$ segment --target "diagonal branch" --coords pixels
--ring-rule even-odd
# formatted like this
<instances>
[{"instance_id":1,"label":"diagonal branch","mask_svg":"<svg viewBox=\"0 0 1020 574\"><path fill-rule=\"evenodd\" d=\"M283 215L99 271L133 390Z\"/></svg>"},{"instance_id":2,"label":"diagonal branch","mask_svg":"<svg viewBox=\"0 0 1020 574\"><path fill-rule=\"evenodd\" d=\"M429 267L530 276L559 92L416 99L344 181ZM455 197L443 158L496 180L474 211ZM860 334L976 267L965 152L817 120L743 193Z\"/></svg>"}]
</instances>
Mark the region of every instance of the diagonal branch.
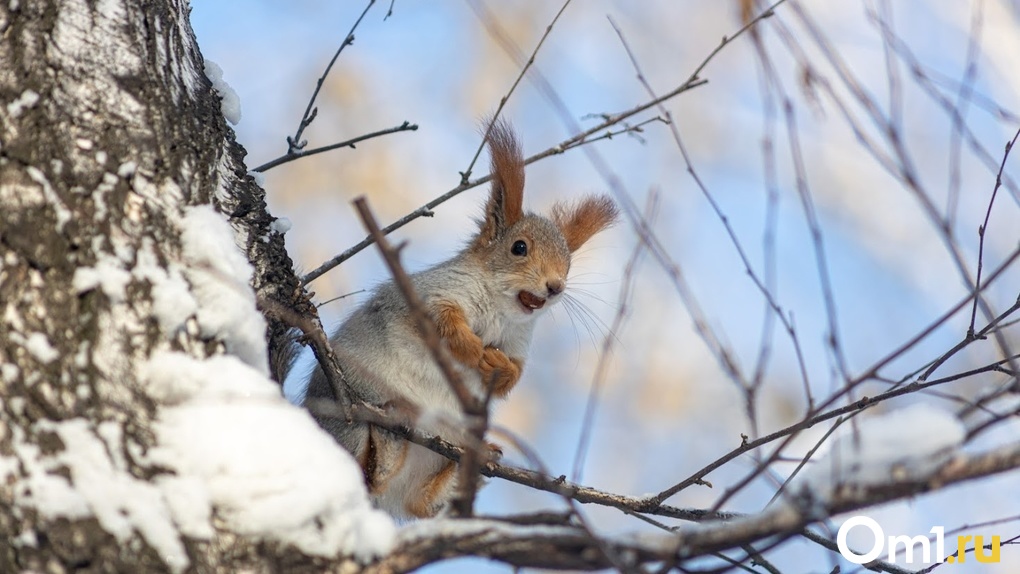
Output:
<instances>
[{"instance_id":1,"label":"diagonal branch","mask_svg":"<svg viewBox=\"0 0 1020 574\"><path fill-rule=\"evenodd\" d=\"M397 126L365 134L340 142L308 150L300 149L292 149L286 154L250 170L254 172L263 173L278 166L298 159L341 148L348 147L354 149L357 143L392 133L404 131L414 131L418 130L418 125L405 121Z\"/></svg>"},{"instance_id":2,"label":"diagonal branch","mask_svg":"<svg viewBox=\"0 0 1020 574\"><path fill-rule=\"evenodd\" d=\"M406 301L411 316L415 322L425 344L457 399L467 420L468 431L474 440L470 442L459 465L459 493L453 502L453 509L460 516L471 516L476 489L478 469L481 453L479 446L482 442L488 425L486 405L472 394L448 355L444 352L441 338L434 322L428 314L424 303L417 293L411 280L400 263L397 250L391 247L383 235L364 197L358 197L354 203L366 228L374 239L393 277L394 282Z\"/></svg>"}]
</instances>

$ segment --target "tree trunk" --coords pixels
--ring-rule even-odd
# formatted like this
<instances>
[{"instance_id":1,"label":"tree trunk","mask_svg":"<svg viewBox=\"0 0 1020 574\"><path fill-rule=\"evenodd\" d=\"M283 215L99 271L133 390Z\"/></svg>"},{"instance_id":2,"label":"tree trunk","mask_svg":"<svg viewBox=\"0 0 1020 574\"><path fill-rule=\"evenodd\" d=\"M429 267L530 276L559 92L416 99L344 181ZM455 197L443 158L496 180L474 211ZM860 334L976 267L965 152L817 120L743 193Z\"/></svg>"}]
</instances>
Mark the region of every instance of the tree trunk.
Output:
<instances>
[{"instance_id":1,"label":"tree trunk","mask_svg":"<svg viewBox=\"0 0 1020 574\"><path fill-rule=\"evenodd\" d=\"M188 568L201 572L272 571L324 564L278 543L230 534L214 519L214 531L202 537L144 530L152 523L141 514L166 510L158 500L149 507L100 505L100 499L116 499L122 488L154 493L144 488L168 474L148 457L155 444L158 403L143 375L146 363L157 352L173 351L198 358L225 353L242 356L253 369L266 372L266 359L203 322L185 302L196 299L196 255L184 254L181 223L188 206L210 204L229 217L235 240L255 267L251 282L260 299L293 308L300 291L280 235L270 232L263 192L245 172L242 149L225 123L189 24L187 1L14 0L0 3L0 383L0 541L0 571L153 572ZM270 321L268 336L278 342L286 329ZM174 543L187 557L166 558ZM83 476L90 467L107 476ZM206 273L220 273L213 258ZM82 492L105 485L109 492Z\"/></svg>"}]
</instances>

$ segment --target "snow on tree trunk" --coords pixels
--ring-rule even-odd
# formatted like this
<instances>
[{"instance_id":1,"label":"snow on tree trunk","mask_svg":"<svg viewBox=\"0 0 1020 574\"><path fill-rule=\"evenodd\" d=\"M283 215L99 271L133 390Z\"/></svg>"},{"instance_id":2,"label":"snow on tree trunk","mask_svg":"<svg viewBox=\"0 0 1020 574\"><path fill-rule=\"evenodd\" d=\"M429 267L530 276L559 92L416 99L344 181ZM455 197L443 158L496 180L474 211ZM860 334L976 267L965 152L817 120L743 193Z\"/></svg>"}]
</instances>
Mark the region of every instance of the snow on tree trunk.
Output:
<instances>
[{"instance_id":1,"label":"snow on tree trunk","mask_svg":"<svg viewBox=\"0 0 1020 574\"><path fill-rule=\"evenodd\" d=\"M0 552L0 571L265 571L306 567L314 571L344 555L362 559L387 551L393 539L393 523L368 507L358 469L302 411L287 404L268 377L267 338L275 349L286 329L256 312L256 297L291 309L307 310L280 235L271 231L262 191L246 173L242 150L227 127L187 20L188 6L184 0L16 0L0 3L0 537L8 542Z\"/></svg>"}]
</instances>

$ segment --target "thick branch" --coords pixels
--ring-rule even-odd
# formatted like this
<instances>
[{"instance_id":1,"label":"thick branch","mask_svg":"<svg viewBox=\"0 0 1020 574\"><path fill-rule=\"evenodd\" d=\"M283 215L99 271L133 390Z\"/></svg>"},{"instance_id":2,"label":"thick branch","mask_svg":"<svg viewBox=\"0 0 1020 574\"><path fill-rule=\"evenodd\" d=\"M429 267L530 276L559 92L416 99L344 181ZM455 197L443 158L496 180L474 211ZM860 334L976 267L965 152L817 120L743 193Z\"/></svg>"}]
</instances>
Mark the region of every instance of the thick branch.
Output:
<instances>
[{"instance_id":1,"label":"thick branch","mask_svg":"<svg viewBox=\"0 0 1020 574\"><path fill-rule=\"evenodd\" d=\"M492 519L433 521L406 528L397 549L384 559L368 567L364 572L393 573L407 572L435 561L460 556L482 556L525 567L586 570L596 570L609 566L600 557L599 548L608 545L632 564L655 562L678 565L693 559L775 537L786 537L800 534L806 526L831 516L1015 469L1020 466L1020 442L975 455L958 454L927 474L840 491L830 500L816 501L807 496L785 502L764 513L728 520L720 520L682 527L676 534L645 535L599 540L589 535L581 528L570 525L523 525Z\"/></svg>"}]
</instances>

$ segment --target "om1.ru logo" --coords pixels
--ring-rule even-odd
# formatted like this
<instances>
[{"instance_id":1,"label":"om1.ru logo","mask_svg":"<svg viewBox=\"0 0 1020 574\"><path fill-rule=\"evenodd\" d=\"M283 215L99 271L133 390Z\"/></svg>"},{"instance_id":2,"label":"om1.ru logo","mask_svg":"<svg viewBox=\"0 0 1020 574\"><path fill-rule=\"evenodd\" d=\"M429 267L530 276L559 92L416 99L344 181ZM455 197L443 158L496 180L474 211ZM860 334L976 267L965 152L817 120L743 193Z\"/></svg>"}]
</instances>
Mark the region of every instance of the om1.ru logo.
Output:
<instances>
[{"instance_id":1,"label":"om1.ru logo","mask_svg":"<svg viewBox=\"0 0 1020 574\"><path fill-rule=\"evenodd\" d=\"M923 563L932 563L931 542L927 536L921 535L910 537L905 535L885 537L884 531L876 521L864 516L854 516L843 523L837 533L837 546L840 553L845 559L854 564L864 564L877 559L882 555L885 543L888 542L888 562L893 563L897 562L897 547L902 545L904 552L905 562L909 564L915 561L914 551L917 546L921 547L920 558ZM935 526L930 531L935 537L935 562L961 563L965 562L969 542L973 541L974 558L981 563L998 563L1000 558L1000 536L992 536L989 553L985 553L984 536L958 535L956 554L947 558L945 554L944 526ZM874 536L873 546L868 552L858 554L848 547L846 539L849 531L856 526L864 526L871 530Z\"/></svg>"}]
</instances>

